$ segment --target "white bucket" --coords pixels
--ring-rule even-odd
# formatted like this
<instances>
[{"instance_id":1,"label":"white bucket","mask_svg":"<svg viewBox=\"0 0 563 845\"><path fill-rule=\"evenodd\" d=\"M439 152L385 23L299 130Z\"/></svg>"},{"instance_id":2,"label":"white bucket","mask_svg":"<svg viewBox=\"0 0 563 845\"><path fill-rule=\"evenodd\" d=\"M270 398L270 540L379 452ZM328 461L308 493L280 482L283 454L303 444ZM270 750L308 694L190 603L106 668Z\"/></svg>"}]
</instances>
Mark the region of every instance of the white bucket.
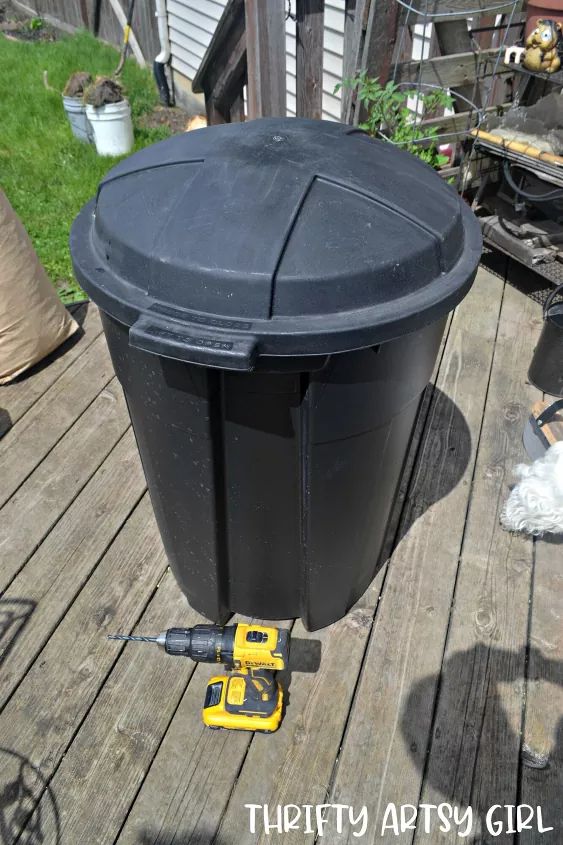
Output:
<instances>
[{"instance_id":1,"label":"white bucket","mask_svg":"<svg viewBox=\"0 0 563 845\"><path fill-rule=\"evenodd\" d=\"M117 156L129 153L133 146L133 131L130 106L126 99L117 103L107 104L97 108L91 105L86 105L86 114L91 126L98 155Z\"/></svg>"},{"instance_id":2,"label":"white bucket","mask_svg":"<svg viewBox=\"0 0 563 845\"><path fill-rule=\"evenodd\" d=\"M91 129L86 114L86 110L81 98L63 96L63 105L69 121L73 135L80 141L88 143L92 142Z\"/></svg>"}]
</instances>

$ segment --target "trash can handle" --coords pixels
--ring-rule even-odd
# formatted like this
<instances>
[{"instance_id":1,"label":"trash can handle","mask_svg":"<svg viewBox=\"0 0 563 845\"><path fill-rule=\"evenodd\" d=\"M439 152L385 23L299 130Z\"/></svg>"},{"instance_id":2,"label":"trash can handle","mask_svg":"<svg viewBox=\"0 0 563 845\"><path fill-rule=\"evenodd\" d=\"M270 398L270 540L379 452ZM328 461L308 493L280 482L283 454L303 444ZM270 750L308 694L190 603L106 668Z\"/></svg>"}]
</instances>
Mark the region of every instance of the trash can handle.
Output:
<instances>
[{"instance_id":1,"label":"trash can handle","mask_svg":"<svg viewBox=\"0 0 563 845\"><path fill-rule=\"evenodd\" d=\"M131 327L129 333L129 346L160 356L195 364L231 370L250 371L254 369L257 346L256 338L252 337L233 338L206 328L203 334L196 333L187 326L175 321L150 315L142 314Z\"/></svg>"}]
</instances>

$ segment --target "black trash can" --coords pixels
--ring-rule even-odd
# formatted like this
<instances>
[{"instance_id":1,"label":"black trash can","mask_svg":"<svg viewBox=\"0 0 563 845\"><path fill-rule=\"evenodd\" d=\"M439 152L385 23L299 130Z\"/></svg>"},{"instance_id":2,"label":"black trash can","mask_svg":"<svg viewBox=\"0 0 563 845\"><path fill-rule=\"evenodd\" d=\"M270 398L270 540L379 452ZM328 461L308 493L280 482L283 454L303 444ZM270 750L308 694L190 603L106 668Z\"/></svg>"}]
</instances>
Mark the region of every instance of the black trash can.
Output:
<instances>
[{"instance_id":1,"label":"black trash can","mask_svg":"<svg viewBox=\"0 0 563 845\"><path fill-rule=\"evenodd\" d=\"M82 210L71 231L71 250L77 278L100 309L115 370L124 389L158 524L172 569L193 607L211 619L224 622L232 611L270 619L300 616L309 630L319 629L344 615L373 579L422 391L431 375L447 315L472 285L481 250L480 226L465 204L429 167L388 143L371 140L359 130L333 123L292 119L269 119L207 128L178 136L139 152L114 168L100 185L97 197Z\"/></svg>"}]
</instances>

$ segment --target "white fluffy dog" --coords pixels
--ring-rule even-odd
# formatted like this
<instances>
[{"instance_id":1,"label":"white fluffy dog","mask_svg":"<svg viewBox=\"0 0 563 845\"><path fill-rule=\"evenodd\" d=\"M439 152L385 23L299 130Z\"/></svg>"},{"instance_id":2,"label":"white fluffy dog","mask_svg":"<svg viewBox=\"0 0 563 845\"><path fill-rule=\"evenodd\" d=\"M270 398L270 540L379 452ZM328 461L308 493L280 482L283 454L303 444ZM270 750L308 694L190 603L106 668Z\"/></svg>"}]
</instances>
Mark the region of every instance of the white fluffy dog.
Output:
<instances>
[{"instance_id":1,"label":"white fluffy dog","mask_svg":"<svg viewBox=\"0 0 563 845\"><path fill-rule=\"evenodd\" d=\"M501 523L507 530L522 531L535 535L546 533L563 533L563 440L551 446L543 456L530 465L520 464L515 469L515 473L521 479L512 490L501 514Z\"/></svg>"}]
</instances>

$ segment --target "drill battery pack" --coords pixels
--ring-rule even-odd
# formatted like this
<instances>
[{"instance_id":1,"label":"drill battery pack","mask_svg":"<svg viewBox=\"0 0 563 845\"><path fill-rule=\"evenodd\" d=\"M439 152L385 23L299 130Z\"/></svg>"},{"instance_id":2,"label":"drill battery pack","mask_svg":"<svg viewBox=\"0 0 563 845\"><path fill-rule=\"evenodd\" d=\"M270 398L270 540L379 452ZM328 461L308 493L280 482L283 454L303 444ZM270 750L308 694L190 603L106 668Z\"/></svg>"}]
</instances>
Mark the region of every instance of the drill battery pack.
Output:
<instances>
[{"instance_id":1,"label":"drill battery pack","mask_svg":"<svg viewBox=\"0 0 563 845\"><path fill-rule=\"evenodd\" d=\"M265 732L269 733L277 730L281 722L283 706L283 692L281 687L273 678L270 673L265 673L258 670L242 670L227 676L216 676L211 678L208 684L203 709L203 721L208 727Z\"/></svg>"}]
</instances>

